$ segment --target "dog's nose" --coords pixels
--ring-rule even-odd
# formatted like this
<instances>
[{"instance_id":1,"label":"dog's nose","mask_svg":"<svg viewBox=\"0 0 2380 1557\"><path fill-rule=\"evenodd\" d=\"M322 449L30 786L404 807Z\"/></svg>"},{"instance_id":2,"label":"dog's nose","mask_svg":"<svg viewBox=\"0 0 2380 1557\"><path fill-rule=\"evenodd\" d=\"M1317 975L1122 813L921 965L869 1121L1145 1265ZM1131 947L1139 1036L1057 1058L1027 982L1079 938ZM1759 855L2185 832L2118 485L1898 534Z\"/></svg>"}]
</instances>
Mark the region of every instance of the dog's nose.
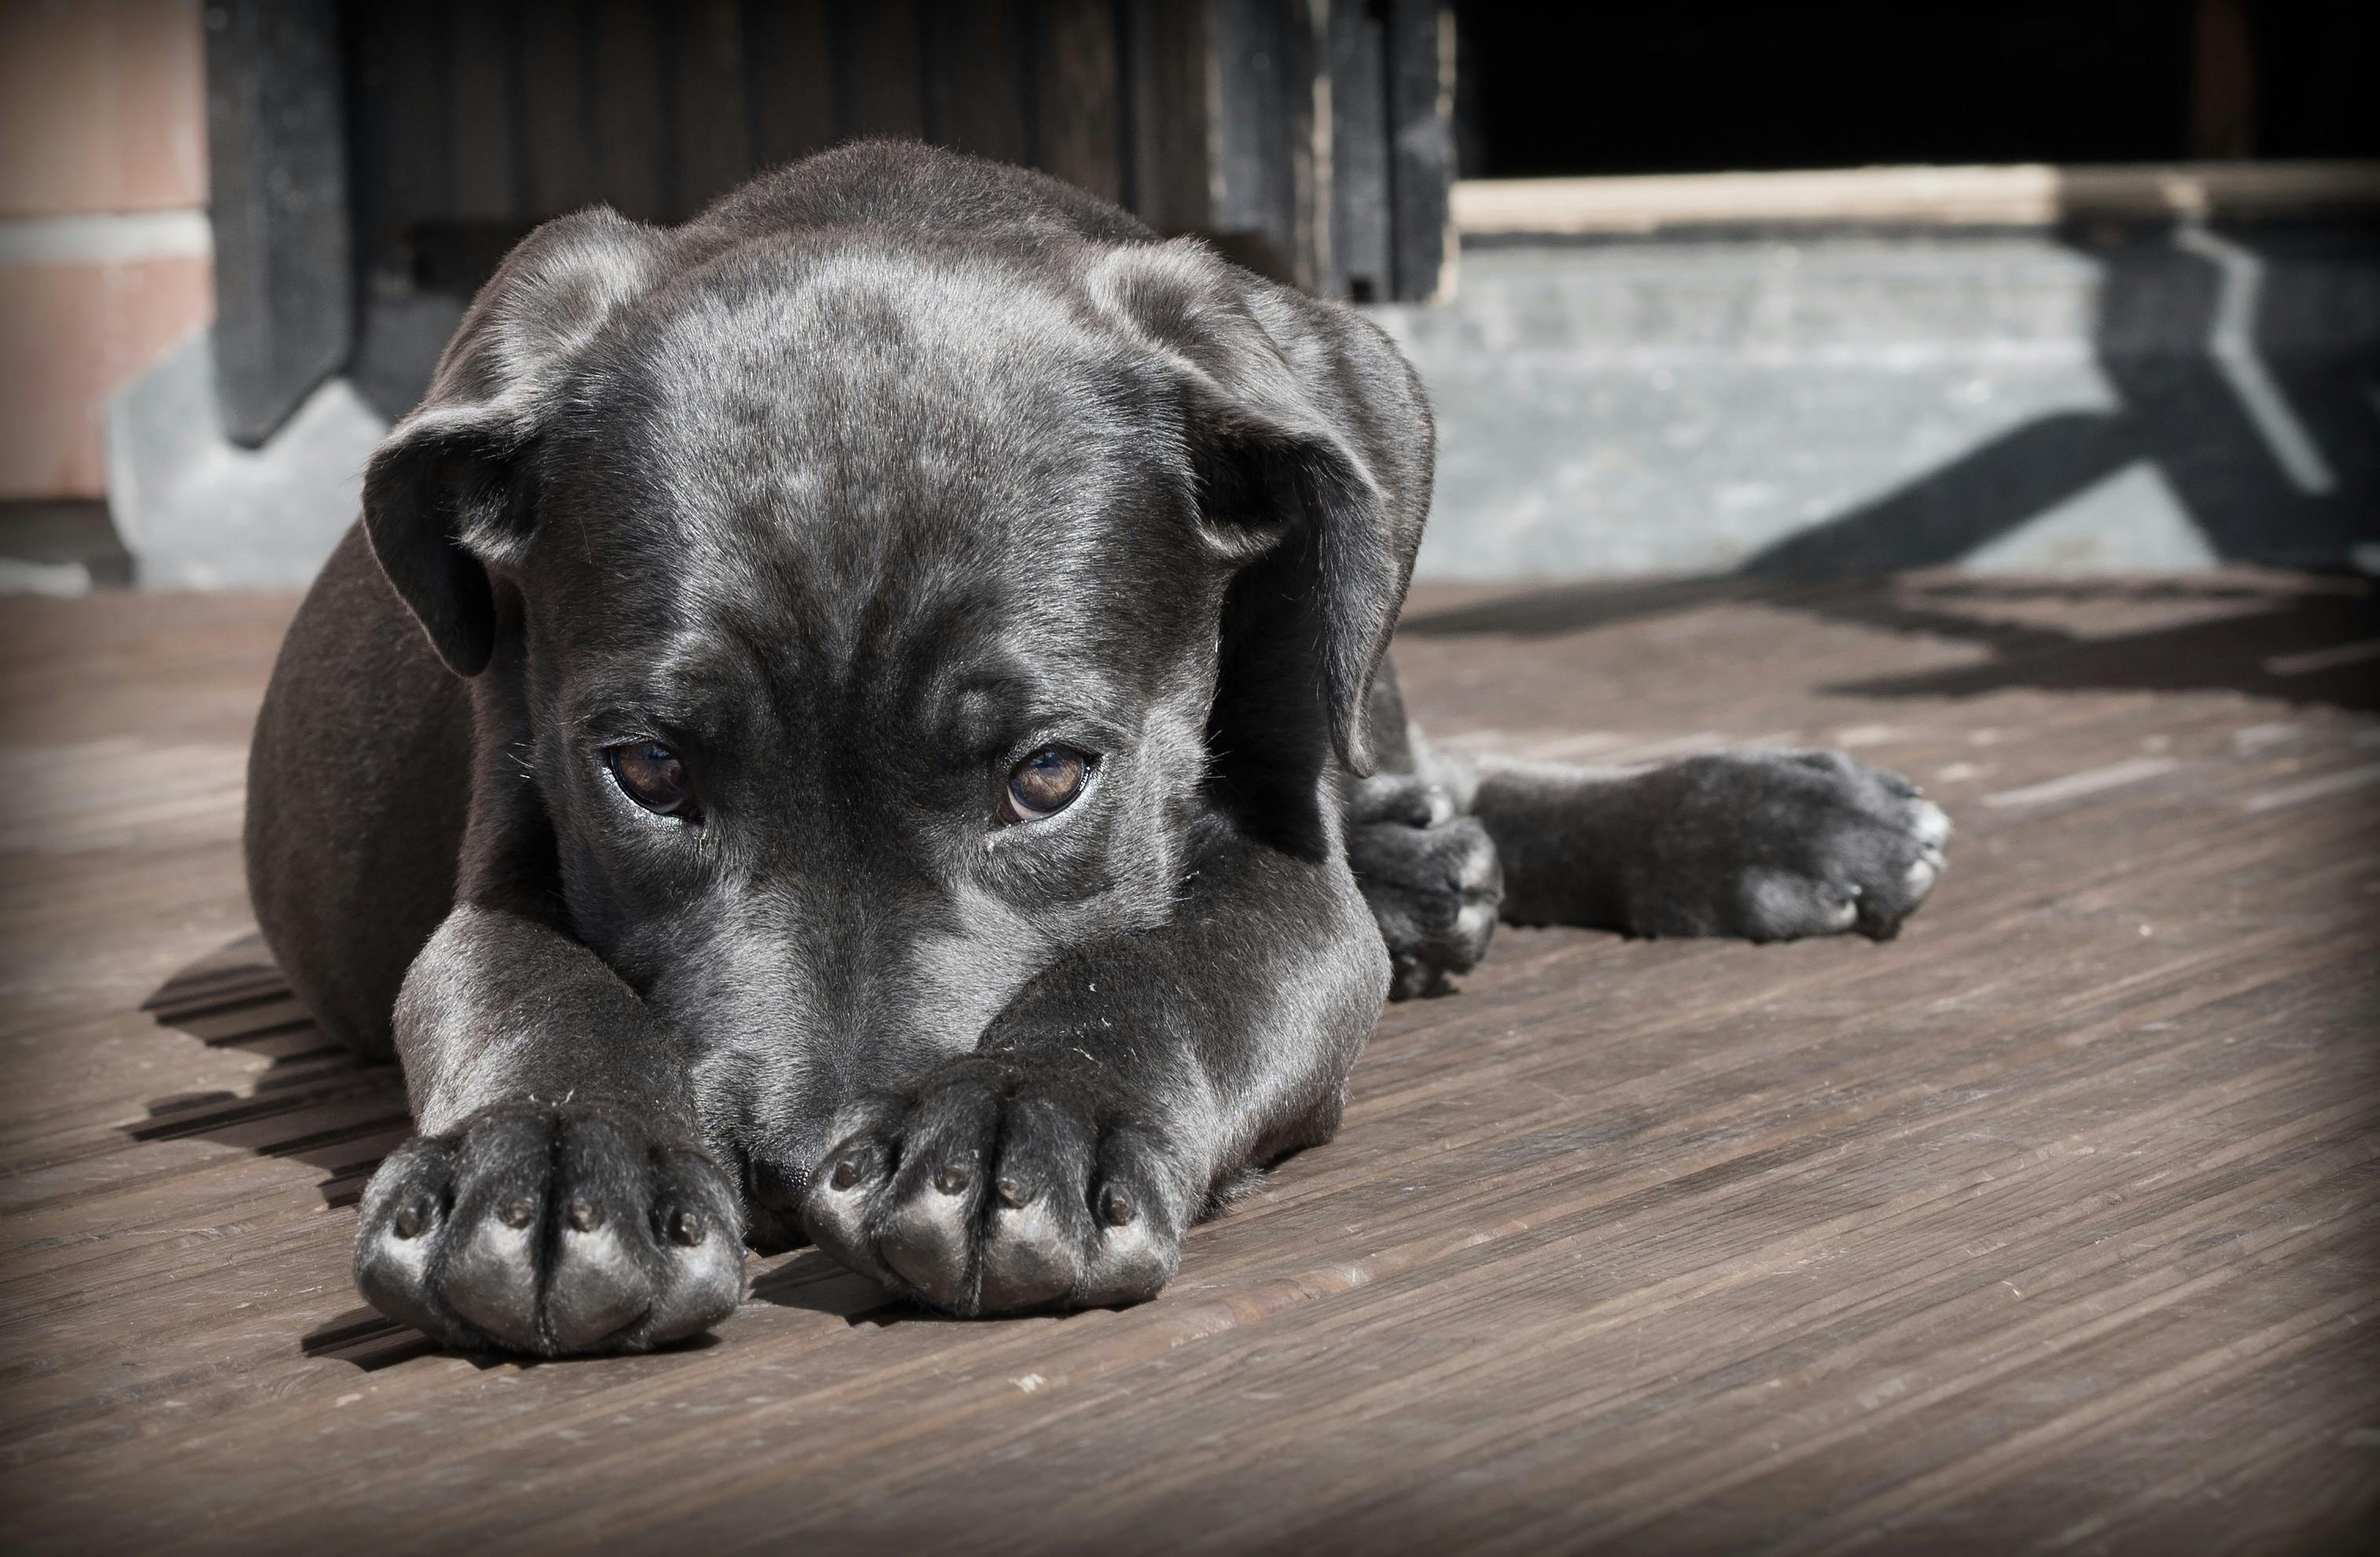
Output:
<instances>
[{"instance_id":1,"label":"dog's nose","mask_svg":"<svg viewBox=\"0 0 2380 1557\"><path fill-rule=\"evenodd\" d=\"M746 1242L762 1255L779 1253L808 1242L800 1219L810 1170L780 1162L747 1159L744 1174L747 1220Z\"/></svg>"}]
</instances>

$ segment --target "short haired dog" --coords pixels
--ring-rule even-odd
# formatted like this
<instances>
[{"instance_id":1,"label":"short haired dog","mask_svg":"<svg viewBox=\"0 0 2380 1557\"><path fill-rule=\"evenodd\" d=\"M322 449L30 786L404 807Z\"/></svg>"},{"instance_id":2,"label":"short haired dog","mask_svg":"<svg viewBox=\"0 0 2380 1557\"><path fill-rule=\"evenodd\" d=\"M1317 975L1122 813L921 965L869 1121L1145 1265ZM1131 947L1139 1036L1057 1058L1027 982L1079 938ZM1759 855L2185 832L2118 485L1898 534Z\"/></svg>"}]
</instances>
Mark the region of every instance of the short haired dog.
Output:
<instances>
[{"instance_id":1,"label":"short haired dog","mask_svg":"<svg viewBox=\"0 0 2380 1557\"><path fill-rule=\"evenodd\" d=\"M1410 730L1386 657L1432 490L1433 429L1422 384L1386 336L1354 311L1269 283L1049 178L912 144L868 142L832 151L750 183L675 229L593 210L550 222L519 244L471 305L428 391L369 462L362 513L298 613L260 716L251 761L247 858L260 924L300 998L338 1040L401 1061L419 1134L384 1161L363 1196L354 1272L373 1305L455 1346L545 1355L645 1349L714 1325L741 1299L745 1248L802 1242L931 1308L964 1316L1136 1302L1167 1284L1186 1228L1274 1159L1329 1138L1382 999L1430 992L1479 959L1498 915L1655 935L1891 935L1941 870L1948 822L1903 780L1835 753L1747 751L1615 772L1457 761Z\"/></svg>"}]
</instances>

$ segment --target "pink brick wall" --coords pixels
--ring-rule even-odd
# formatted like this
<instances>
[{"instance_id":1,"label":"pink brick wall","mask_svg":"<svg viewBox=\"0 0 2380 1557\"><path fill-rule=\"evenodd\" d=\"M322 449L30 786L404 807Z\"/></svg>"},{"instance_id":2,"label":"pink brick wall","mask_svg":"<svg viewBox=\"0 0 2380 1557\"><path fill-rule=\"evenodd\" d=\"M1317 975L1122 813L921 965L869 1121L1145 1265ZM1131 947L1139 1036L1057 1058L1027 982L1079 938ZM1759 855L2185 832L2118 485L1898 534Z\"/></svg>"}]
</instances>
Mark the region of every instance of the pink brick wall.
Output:
<instances>
[{"instance_id":1,"label":"pink brick wall","mask_svg":"<svg viewBox=\"0 0 2380 1557\"><path fill-rule=\"evenodd\" d=\"M100 414L107 395L212 317L212 281L202 221L207 198L202 15L200 0L0 0L0 498L102 496L104 487Z\"/></svg>"}]
</instances>

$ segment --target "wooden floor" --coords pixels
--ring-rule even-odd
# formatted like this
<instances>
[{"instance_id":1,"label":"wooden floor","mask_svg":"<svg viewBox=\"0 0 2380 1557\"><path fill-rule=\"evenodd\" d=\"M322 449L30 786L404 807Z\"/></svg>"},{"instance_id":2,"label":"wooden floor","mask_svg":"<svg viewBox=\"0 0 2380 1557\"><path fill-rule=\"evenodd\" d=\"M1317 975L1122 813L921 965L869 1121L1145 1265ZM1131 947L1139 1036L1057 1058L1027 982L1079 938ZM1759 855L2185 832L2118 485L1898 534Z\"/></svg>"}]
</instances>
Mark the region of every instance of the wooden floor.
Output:
<instances>
[{"instance_id":1,"label":"wooden floor","mask_svg":"<svg viewBox=\"0 0 2380 1557\"><path fill-rule=\"evenodd\" d=\"M2380 1490L2380 618L2358 583L2230 573L2180 581L2032 585L1930 578L1815 590L1746 584L1422 594L1399 649L1410 699L1439 733L1476 747L1600 760L1747 741L1840 744L1914 775L1957 821L1951 873L1900 941L1766 947L1508 931L1458 996L1391 1009L1357 1071L1343 1134L1190 1240L1180 1282L1148 1307L1062 1319L953 1324L896 1308L811 1252L753 1262L749 1300L710 1343L650 1358L529 1366L443 1355L358 1307L346 1274L357 1186L405 1128L395 1079L327 1051L256 949L237 861L245 735L288 601L124 597L4 604L0 941L0 1536L11 1551L169 1547L564 1551L591 1540L665 1551L1055 1550L2173 1551L2359 1549Z\"/></svg>"}]
</instances>

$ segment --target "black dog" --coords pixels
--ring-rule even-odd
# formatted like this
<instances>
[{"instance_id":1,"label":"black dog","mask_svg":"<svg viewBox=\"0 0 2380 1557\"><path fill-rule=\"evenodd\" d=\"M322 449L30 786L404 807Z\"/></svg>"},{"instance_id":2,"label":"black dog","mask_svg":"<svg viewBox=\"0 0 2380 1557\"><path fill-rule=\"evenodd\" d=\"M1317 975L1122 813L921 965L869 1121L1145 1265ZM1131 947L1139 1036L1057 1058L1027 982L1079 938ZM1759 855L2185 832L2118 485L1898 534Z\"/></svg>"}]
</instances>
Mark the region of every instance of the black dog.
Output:
<instances>
[{"instance_id":1,"label":"black dog","mask_svg":"<svg viewBox=\"0 0 2380 1557\"><path fill-rule=\"evenodd\" d=\"M1334 1133L1350 1069L1387 995L1423 993L1478 960L1497 915L1656 934L1890 934L1932 885L1948 825L1901 780L1834 754L1751 753L1618 772L1453 764L1409 732L1385 657L1431 492L1432 428L1422 387L1390 342L1354 312L1269 285L1051 180L911 145L875 143L829 152L750 185L674 231L594 211L551 222L517 248L470 309L427 396L370 463L363 514L298 613L261 717L252 758L248 855L259 919L298 992L333 1034L402 1061L420 1136L390 1157L365 1193L355 1271L374 1305L456 1345L552 1353L646 1348L721 1320L740 1300L742 1248L800 1241L934 1307L966 1315L1146 1299L1175 1271L1182 1231L1265 1162Z\"/></svg>"}]
</instances>

